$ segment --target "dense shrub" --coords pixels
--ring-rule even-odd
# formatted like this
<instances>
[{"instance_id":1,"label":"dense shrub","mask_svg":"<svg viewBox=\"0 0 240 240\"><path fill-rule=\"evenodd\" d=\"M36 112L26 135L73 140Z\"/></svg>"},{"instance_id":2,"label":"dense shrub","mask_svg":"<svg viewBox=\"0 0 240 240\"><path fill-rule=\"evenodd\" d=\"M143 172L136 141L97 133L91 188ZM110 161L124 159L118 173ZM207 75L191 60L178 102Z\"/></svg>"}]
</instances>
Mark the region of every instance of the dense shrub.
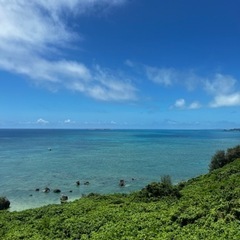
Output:
<instances>
[{"instance_id":1,"label":"dense shrub","mask_svg":"<svg viewBox=\"0 0 240 240\"><path fill-rule=\"evenodd\" d=\"M149 184L144 188L142 189L140 193L142 197L154 199L170 196L176 197L180 197L180 193L178 188L172 184L171 177L168 175L164 175L166 176L161 177L161 182L153 182Z\"/></svg>"},{"instance_id":2,"label":"dense shrub","mask_svg":"<svg viewBox=\"0 0 240 240\"><path fill-rule=\"evenodd\" d=\"M233 148L229 148L227 151L226 155L227 163L233 162L235 159L240 158L240 145L237 146Z\"/></svg>"},{"instance_id":3,"label":"dense shrub","mask_svg":"<svg viewBox=\"0 0 240 240\"><path fill-rule=\"evenodd\" d=\"M5 197L0 197L0 210L8 209L10 206L10 201Z\"/></svg>"},{"instance_id":4,"label":"dense shrub","mask_svg":"<svg viewBox=\"0 0 240 240\"><path fill-rule=\"evenodd\" d=\"M234 161L235 159L240 158L240 145L236 146L237 147L227 149L227 150L226 154L225 151L221 150L218 150L212 158L210 163L209 166L209 170L210 172L214 170L222 167L229 163Z\"/></svg>"},{"instance_id":5,"label":"dense shrub","mask_svg":"<svg viewBox=\"0 0 240 240\"><path fill-rule=\"evenodd\" d=\"M210 172L215 169L217 169L223 167L226 163L225 151L221 150L218 150L212 158L209 166L209 170Z\"/></svg>"},{"instance_id":6,"label":"dense shrub","mask_svg":"<svg viewBox=\"0 0 240 240\"><path fill-rule=\"evenodd\" d=\"M161 177L161 181L162 185L163 185L167 188L173 187L172 186L172 181L170 175L165 175Z\"/></svg>"}]
</instances>

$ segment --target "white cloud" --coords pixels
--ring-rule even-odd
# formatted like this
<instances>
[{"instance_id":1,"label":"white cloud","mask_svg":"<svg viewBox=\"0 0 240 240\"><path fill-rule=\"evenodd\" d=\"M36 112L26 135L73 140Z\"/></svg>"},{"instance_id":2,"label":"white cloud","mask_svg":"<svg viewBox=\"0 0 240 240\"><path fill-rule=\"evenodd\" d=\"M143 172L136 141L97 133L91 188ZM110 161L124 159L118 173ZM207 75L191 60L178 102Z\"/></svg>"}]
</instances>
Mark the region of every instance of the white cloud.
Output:
<instances>
[{"instance_id":1,"label":"white cloud","mask_svg":"<svg viewBox=\"0 0 240 240\"><path fill-rule=\"evenodd\" d=\"M147 79L157 84L166 86L170 87L174 87L177 85L184 86L188 91L192 91L196 89L202 82L203 81L203 77L199 76L195 73L193 69L185 70L178 70L174 68L155 67L147 65L141 64L136 63L128 59L124 62L127 66L131 68L140 74L146 76Z\"/></svg>"},{"instance_id":2,"label":"white cloud","mask_svg":"<svg viewBox=\"0 0 240 240\"><path fill-rule=\"evenodd\" d=\"M229 75L225 75L220 73L216 73L213 78L207 77L203 77L194 73L193 71L189 71L181 72L174 69L155 68L151 67L145 67L147 76L150 80L156 83L165 85L170 86L183 85L187 90L191 90L197 89L197 87L201 88L214 97L213 101L210 104L211 107L234 106L240 106L240 94L237 90L237 80L233 77ZM173 107L178 108L197 109L202 107L200 103L196 101L191 103L188 107L184 99L178 99L175 103Z\"/></svg>"},{"instance_id":3,"label":"white cloud","mask_svg":"<svg viewBox=\"0 0 240 240\"><path fill-rule=\"evenodd\" d=\"M129 67L133 68L135 65L135 63L130 60L127 60L123 63Z\"/></svg>"},{"instance_id":4,"label":"white cloud","mask_svg":"<svg viewBox=\"0 0 240 240\"><path fill-rule=\"evenodd\" d=\"M202 82L204 79L203 77L197 74L192 70L189 70L182 74L179 74L178 79L178 81L180 81L188 91L193 91L199 87L200 85L201 87Z\"/></svg>"},{"instance_id":5,"label":"white cloud","mask_svg":"<svg viewBox=\"0 0 240 240\"><path fill-rule=\"evenodd\" d=\"M176 108L184 108L186 105L186 103L184 99L180 99L176 100L176 101L174 105Z\"/></svg>"},{"instance_id":6,"label":"white cloud","mask_svg":"<svg viewBox=\"0 0 240 240\"><path fill-rule=\"evenodd\" d=\"M178 99L174 102L176 103L170 108L186 109L197 109L201 108L201 104L197 101L192 102L190 105L187 104L185 99L181 98L182 99Z\"/></svg>"},{"instance_id":7,"label":"white cloud","mask_svg":"<svg viewBox=\"0 0 240 240\"><path fill-rule=\"evenodd\" d=\"M209 105L216 108L218 107L222 107L239 106L240 104L240 92L237 91L237 80L233 77L229 75L224 75L219 73L215 75L213 79L204 81L205 86L205 90L209 93L213 95L213 100Z\"/></svg>"},{"instance_id":8,"label":"white cloud","mask_svg":"<svg viewBox=\"0 0 240 240\"><path fill-rule=\"evenodd\" d=\"M209 105L212 107L223 107L236 106L240 106L240 92L236 92L238 93L235 93L227 95L218 95L214 97L214 101Z\"/></svg>"},{"instance_id":9,"label":"white cloud","mask_svg":"<svg viewBox=\"0 0 240 240\"><path fill-rule=\"evenodd\" d=\"M113 74L110 70L104 69L103 70L99 65L95 66L94 79L96 80L96 84L90 89L88 89L90 95L95 98L97 99L108 100L108 99L113 100L126 100L130 99L135 100L136 98L136 89L126 77L124 76Z\"/></svg>"},{"instance_id":10,"label":"white cloud","mask_svg":"<svg viewBox=\"0 0 240 240\"><path fill-rule=\"evenodd\" d=\"M153 67L147 66L145 66L146 75L148 79L156 83L165 85L166 86L172 85L176 78L176 73L174 69L160 68Z\"/></svg>"},{"instance_id":11,"label":"white cloud","mask_svg":"<svg viewBox=\"0 0 240 240\"><path fill-rule=\"evenodd\" d=\"M153 67L151 66L143 65L142 68L143 73L146 75L147 79L157 84L174 87L177 85L184 86L188 91L192 91L196 89L199 86L203 79L202 77L197 75L192 69L188 70L181 70L183 71L173 68ZM136 64L132 62L128 59L125 63L130 67L134 68L136 70L140 65L141 64Z\"/></svg>"},{"instance_id":12,"label":"white cloud","mask_svg":"<svg viewBox=\"0 0 240 240\"><path fill-rule=\"evenodd\" d=\"M189 109L197 109L201 108L201 104L199 102L195 101L196 102L192 102L189 106Z\"/></svg>"},{"instance_id":13,"label":"white cloud","mask_svg":"<svg viewBox=\"0 0 240 240\"><path fill-rule=\"evenodd\" d=\"M63 123L67 123L66 124L73 122L69 119L67 119L63 121L65 122Z\"/></svg>"},{"instance_id":14,"label":"white cloud","mask_svg":"<svg viewBox=\"0 0 240 240\"><path fill-rule=\"evenodd\" d=\"M82 79L78 78L73 78L67 82L65 80L64 84L67 88L77 92L83 93L97 100L108 101L118 101L135 100L137 99L136 92L136 88L132 85L130 80L126 80L126 77L120 75L116 73L113 73L109 70L103 69L98 65L93 68L91 72L89 71L83 71Z\"/></svg>"},{"instance_id":15,"label":"white cloud","mask_svg":"<svg viewBox=\"0 0 240 240\"><path fill-rule=\"evenodd\" d=\"M133 86L130 81L125 81L116 74L112 73L111 76L100 68L90 68L81 62L77 62L60 58L62 53L60 48L68 47L81 37L72 31L64 20L67 15L75 15L84 14L93 11L97 11L101 12L101 9L121 5L128 0L67 0L54 0L50 1L44 0L35 1L13 0L0 0L0 20L1 24L0 39L0 69L25 75L32 79L38 85L43 85L55 91L62 87L83 93L98 100L113 101L132 100L136 98L135 94L136 90Z\"/></svg>"},{"instance_id":16,"label":"white cloud","mask_svg":"<svg viewBox=\"0 0 240 240\"><path fill-rule=\"evenodd\" d=\"M205 88L206 91L212 94L217 95L222 94L226 94L231 92L234 91L234 88L237 81L236 80L236 79L231 76L217 73L214 77L214 78L210 80L208 79L204 82Z\"/></svg>"},{"instance_id":17,"label":"white cloud","mask_svg":"<svg viewBox=\"0 0 240 240\"><path fill-rule=\"evenodd\" d=\"M50 122L46 120L45 120L41 118L37 120L36 123L39 124L48 124Z\"/></svg>"}]
</instances>

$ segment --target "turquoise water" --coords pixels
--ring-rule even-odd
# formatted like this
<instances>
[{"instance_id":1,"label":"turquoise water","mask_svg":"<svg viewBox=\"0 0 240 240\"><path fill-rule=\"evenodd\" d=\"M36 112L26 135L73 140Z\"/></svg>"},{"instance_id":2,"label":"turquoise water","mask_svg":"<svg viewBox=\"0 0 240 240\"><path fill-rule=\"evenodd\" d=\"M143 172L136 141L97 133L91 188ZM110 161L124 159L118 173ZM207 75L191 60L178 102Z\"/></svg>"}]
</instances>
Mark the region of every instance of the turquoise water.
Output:
<instances>
[{"instance_id":1,"label":"turquoise water","mask_svg":"<svg viewBox=\"0 0 240 240\"><path fill-rule=\"evenodd\" d=\"M208 172L208 165L213 154L220 149L225 149L240 144L240 132L227 132L220 130L15 130L0 129L0 196L6 196L11 202L11 211L26 209L59 202L60 194L52 193L43 193L42 189L48 187L53 190L57 188L61 189L62 193L68 195L70 201L92 192L99 193L129 192L139 190L151 181L159 181L161 176L170 174L174 183L194 177ZM120 178L125 180L126 186L122 188L118 186ZM79 187L75 184L78 179L82 183ZM84 185L84 181L89 181L90 185ZM40 191L36 192L37 187Z\"/></svg>"}]
</instances>

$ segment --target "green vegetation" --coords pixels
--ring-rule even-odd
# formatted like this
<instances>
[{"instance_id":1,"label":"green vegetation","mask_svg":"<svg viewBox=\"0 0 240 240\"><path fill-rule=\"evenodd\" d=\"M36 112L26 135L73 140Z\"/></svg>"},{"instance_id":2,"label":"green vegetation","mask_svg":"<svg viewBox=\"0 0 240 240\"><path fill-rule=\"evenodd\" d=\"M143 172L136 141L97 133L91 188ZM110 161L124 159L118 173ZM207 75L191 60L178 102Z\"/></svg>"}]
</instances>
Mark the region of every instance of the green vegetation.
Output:
<instances>
[{"instance_id":1,"label":"green vegetation","mask_svg":"<svg viewBox=\"0 0 240 240\"><path fill-rule=\"evenodd\" d=\"M143 189L139 192L139 194L136 193L136 197L137 195L141 200L145 200L144 199L148 201L158 200L165 197L174 197L179 198L181 195L179 190L181 189L177 186L173 186L172 183L171 179L169 175L167 175L162 177L161 178L161 182L154 182L150 184L149 184Z\"/></svg>"},{"instance_id":2,"label":"green vegetation","mask_svg":"<svg viewBox=\"0 0 240 240\"><path fill-rule=\"evenodd\" d=\"M65 239L80 239L113 240L120 239L131 240L172 239L176 240L195 239L211 239L213 240L240 239L240 159L236 159L230 163L209 173L179 184L176 186L173 185L169 176L164 176L159 183L151 183L139 192L128 194L120 194L106 195L92 194L73 202L60 205L52 205L20 212L16 212L0 211L0 239L8 240L25 239L32 239L45 240L52 239L56 240Z\"/></svg>"},{"instance_id":3,"label":"green vegetation","mask_svg":"<svg viewBox=\"0 0 240 240\"><path fill-rule=\"evenodd\" d=\"M236 146L237 147L227 149L227 150L226 154L224 150L220 150L216 152L216 153L212 158L209 166L209 170L210 172L214 170L222 167L238 158L240 158L240 145Z\"/></svg>"}]
</instances>

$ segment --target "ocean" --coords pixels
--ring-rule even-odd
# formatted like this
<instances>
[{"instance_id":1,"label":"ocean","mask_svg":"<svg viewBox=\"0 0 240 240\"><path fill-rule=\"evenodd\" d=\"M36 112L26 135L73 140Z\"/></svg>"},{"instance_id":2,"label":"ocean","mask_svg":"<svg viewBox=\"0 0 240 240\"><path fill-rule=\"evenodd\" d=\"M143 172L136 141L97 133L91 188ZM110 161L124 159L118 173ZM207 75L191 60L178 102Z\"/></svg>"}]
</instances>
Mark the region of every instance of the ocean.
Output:
<instances>
[{"instance_id":1,"label":"ocean","mask_svg":"<svg viewBox=\"0 0 240 240\"><path fill-rule=\"evenodd\" d=\"M10 211L17 211L52 204L59 204L61 194L67 195L70 202L90 193L127 193L139 190L152 181L160 181L161 176L170 175L174 184L208 172L208 166L212 157L217 150L225 150L240 144L240 132L234 131L212 130L68 130L46 129L0 129L0 196L6 196L11 202ZM118 182L122 179L126 182L125 187L120 187ZM51 188L49 193L42 192L45 187ZM60 189L61 193L54 193L53 189ZM76 186L76 181L80 181L80 185Z\"/></svg>"}]
</instances>

